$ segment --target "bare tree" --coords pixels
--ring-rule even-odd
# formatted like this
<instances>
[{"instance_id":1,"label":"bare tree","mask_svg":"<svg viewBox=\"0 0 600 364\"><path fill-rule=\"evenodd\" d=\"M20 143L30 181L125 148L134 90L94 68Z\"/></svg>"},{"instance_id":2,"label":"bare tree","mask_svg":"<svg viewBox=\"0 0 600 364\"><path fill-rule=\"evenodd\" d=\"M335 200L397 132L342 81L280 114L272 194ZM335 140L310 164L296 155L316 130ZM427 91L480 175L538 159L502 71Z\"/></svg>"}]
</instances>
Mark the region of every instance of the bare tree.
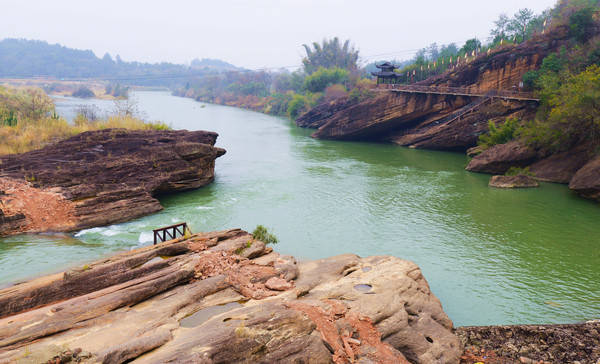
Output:
<instances>
[{"instance_id":1,"label":"bare tree","mask_svg":"<svg viewBox=\"0 0 600 364\"><path fill-rule=\"evenodd\" d=\"M83 117L88 121L93 122L99 119L100 110L97 106L93 105L79 105L76 110L77 110L77 114L82 116Z\"/></svg>"},{"instance_id":2,"label":"bare tree","mask_svg":"<svg viewBox=\"0 0 600 364\"><path fill-rule=\"evenodd\" d=\"M114 113L119 116L136 116L139 114L138 105L137 101L129 96L124 99L118 99L114 101Z\"/></svg>"}]
</instances>

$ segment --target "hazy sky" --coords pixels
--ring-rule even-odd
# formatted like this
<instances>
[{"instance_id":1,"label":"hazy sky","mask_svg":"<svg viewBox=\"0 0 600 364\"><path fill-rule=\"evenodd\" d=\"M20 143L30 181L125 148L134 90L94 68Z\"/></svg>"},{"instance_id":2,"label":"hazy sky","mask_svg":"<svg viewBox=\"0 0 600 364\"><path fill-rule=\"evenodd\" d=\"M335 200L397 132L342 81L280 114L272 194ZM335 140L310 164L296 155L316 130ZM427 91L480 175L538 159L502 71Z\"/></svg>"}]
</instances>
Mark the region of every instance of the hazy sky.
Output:
<instances>
[{"instance_id":1,"label":"hazy sky","mask_svg":"<svg viewBox=\"0 0 600 364\"><path fill-rule=\"evenodd\" d=\"M519 8L528 7L537 13L553 5L556 0L430 0L426 1L388 0L369 1L351 0L219 0L215 1L141 0L1 0L0 37L38 39L80 49L91 49L101 58L106 51L113 56L119 54L124 61L166 62L187 63L194 58L219 58L239 66L250 68L291 66L299 65L303 51L301 44L336 36L342 39L351 39L364 60L387 58L407 59L417 50L433 42L440 44L455 42L461 43L475 36L486 40L494 21L502 11L512 16Z\"/></svg>"}]
</instances>

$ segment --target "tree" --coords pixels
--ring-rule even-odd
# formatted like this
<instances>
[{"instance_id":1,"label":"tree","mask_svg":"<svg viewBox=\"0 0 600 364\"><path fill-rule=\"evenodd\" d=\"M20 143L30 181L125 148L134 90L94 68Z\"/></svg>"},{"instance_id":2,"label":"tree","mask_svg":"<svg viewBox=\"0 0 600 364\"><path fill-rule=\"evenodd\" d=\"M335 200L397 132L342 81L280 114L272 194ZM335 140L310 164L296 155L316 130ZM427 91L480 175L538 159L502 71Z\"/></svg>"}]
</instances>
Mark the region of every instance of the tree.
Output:
<instances>
[{"instance_id":1,"label":"tree","mask_svg":"<svg viewBox=\"0 0 600 364\"><path fill-rule=\"evenodd\" d=\"M21 95L19 104L19 112L25 117L34 120L38 120L48 115L54 108L54 104L51 98L42 90L38 88L28 88Z\"/></svg>"},{"instance_id":2,"label":"tree","mask_svg":"<svg viewBox=\"0 0 600 364\"><path fill-rule=\"evenodd\" d=\"M593 13L594 15L594 9L591 7L586 7L576 11L570 15L569 20L570 35L575 38L580 42L582 42L586 40L590 37L591 29L594 24Z\"/></svg>"},{"instance_id":3,"label":"tree","mask_svg":"<svg viewBox=\"0 0 600 364\"><path fill-rule=\"evenodd\" d=\"M427 47L427 53L430 61L434 61L438 59L440 53L438 47L437 43L432 43L431 45Z\"/></svg>"},{"instance_id":4,"label":"tree","mask_svg":"<svg viewBox=\"0 0 600 364\"><path fill-rule=\"evenodd\" d=\"M569 78L558 90L550 100L550 105L551 109L549 114L548 121L551 126L562 130L561 135L564 139L561 144L568 144L590 138L594 145L598 146L600 135L600 67L597 65L592 65L583 72Z\"/></svg>"},{"instance_id":5,"label":"tree","mask_svg":"<svg viewBox=\"0 0 600 364\"><path fill-rule=\"evenodd\" d=\"M336 68L327 69L322 67L320 67L317 71L310 75L305 78L303 88L311 92L321 92L330 85L342 83L348 80L348 71L344 69L336 67Z\"/></svg>"},{"instance_id":6,"label":"tree","mask_svg":"<svg viewBox=\"0 0 600 364\"><path fill-rule=\"evenodd\" d=\"M527 31L527 27L529 23L534 17L534 12L528 8L524 8L519 10L509 22L507 26L507 30L510 36L517 37L517 40L525 40L526 35Z\"/></svg>"},{"instance_id":7,"label":"tree","mask_svg":"<svg viewBox=\"0 0 600 364\"><path fill-rule=\"evenodd\" d=\"M94 92L89 88L85 86L81 86L76 90L72 93L73 98L74 97L81 98L90 98L95 96Z\"/></svg>"},{"instance_id":8,"label":"tree","mask_svg":"<svg viewBox=\"0 0 600 364\"><path fill-rule=\"evenodd\" d=\"M335 37L330 40L324 39L320 45L318 42L313 42L311 46L303 44L306 54L302 61L303 63L305 72L309 75L317 71L320 67L327 68L332 68L337 67L353 71L357 69L357 63L359 55L359 51L350 44L350 40L346 40L342 45L336 36Z\"/></svg>"},{"instance_id":9,"label":"tree","mask_svg":"<svg viewBox=\"0 0 600 364\"><path fill-rule=\"evenodd\" d=\"M506 37L507 32L510 21L509 17L504 13L499 16L498 20L494 21L495 27L491 32L492 37L494 40L498 39L502 39Z\"/></svg>"},{"instance_id":10,"label":"tree","mask_svg":"<svg viewBox=\"0 0 600 364\"><path fill-rule=\"evenodd\" d=\"M458 54L459 49L455 43L450 43L450 44L442 46L440 52L440 57L446 59L450 57L453 57Z\"/></svg>"},{"instance_id":11,"label":"tree","mask_svg":"<svg viewBox=\"0 0 600 364\"><path fill-rule=\"evenodd\" d=\"M481 47L481 43L477 38L473 38L466 41L465 45L461 48L460 52L462 53L469 54L478 49Z\"/></svg>"},{"instance_id":12,"label":"tree","mask_svg":"<svg viewBox=\"0 0 600 364\"><path fill-rule=\"evenodd\" d=\"M102 61L106 63L113 63L113 62L112 58L108 52L103 56Z\"/></svg>"},{"instance_id":13,"label":"tree","mask_svg":"<svg viewBox=\"0 0 600 364\"><path fill-rule=\"evenodd\" d=\"M132 97L128 97L120 100L114 100L114 113L118 116L134 116L138 115L138 106L137 101L131 98Z\"/></svg>"}]
</instances>

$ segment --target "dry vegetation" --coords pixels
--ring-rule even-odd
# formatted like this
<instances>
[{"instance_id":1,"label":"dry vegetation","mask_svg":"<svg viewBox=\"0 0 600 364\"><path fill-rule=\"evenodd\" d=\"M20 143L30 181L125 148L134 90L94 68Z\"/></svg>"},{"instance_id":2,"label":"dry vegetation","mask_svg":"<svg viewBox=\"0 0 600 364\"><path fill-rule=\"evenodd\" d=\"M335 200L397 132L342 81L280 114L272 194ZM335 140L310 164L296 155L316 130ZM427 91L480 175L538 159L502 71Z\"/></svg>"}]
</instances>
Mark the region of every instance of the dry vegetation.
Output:
<instances>
[{"instance_id":1,"label":"dry vegetation","mask_svg":"<svg viewBox=\"0 0 600 364\"><path fill-rule=\"evenodd\" d=\"M79 115L75 123L71 124L64 119L57 116L54 112L54 105L51 99L40 89L23 89L0 87L0 155L20 153L40 148L46 145L75 135L82 132L110 128L122 128L134 130L155 129L168 129L168 125L158 122L149 123L133 116L126 114L111 116L103 120L90 121Z\"/></svg>"}]
</instances>

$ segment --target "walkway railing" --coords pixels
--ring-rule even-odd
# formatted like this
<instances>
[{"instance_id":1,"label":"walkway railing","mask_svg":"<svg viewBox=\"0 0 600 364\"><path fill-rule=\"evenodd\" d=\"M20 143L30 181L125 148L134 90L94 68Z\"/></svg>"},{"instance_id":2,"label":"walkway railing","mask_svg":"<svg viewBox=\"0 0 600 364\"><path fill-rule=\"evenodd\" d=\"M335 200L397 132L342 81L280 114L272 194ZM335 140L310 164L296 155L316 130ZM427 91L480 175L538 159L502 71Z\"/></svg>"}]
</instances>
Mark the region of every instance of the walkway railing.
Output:
<instances>
[{"instance_id":1,"label":"walkway railing","mask_svg":"<svg viewBox=\"0 0 600 364\"><path fill-rule=\"evenodd\" d=\"M532 92L527 92L508 90L490 90L484 91L476 90L466 87L433 86L417 85L387 84L381 84L377 86L376 91L392 91L397 92L420 93L447 94L451 95L466 96L500 98L522 100L539 101Z\"/></svg>"},{"instance_id":2,"label":"walkway railing","mask_svg":"<svg viewBox=\"0 0 600 364\"><path fill-rule=\"evenodd\" d=\"M179 236L184 236L188 233L191 234L191 230L188 228L187 223L183 223L177 224L153 230L154 236L154 246L158 243L177 238L179 234Z\"/></svg>"}]
</instances>

